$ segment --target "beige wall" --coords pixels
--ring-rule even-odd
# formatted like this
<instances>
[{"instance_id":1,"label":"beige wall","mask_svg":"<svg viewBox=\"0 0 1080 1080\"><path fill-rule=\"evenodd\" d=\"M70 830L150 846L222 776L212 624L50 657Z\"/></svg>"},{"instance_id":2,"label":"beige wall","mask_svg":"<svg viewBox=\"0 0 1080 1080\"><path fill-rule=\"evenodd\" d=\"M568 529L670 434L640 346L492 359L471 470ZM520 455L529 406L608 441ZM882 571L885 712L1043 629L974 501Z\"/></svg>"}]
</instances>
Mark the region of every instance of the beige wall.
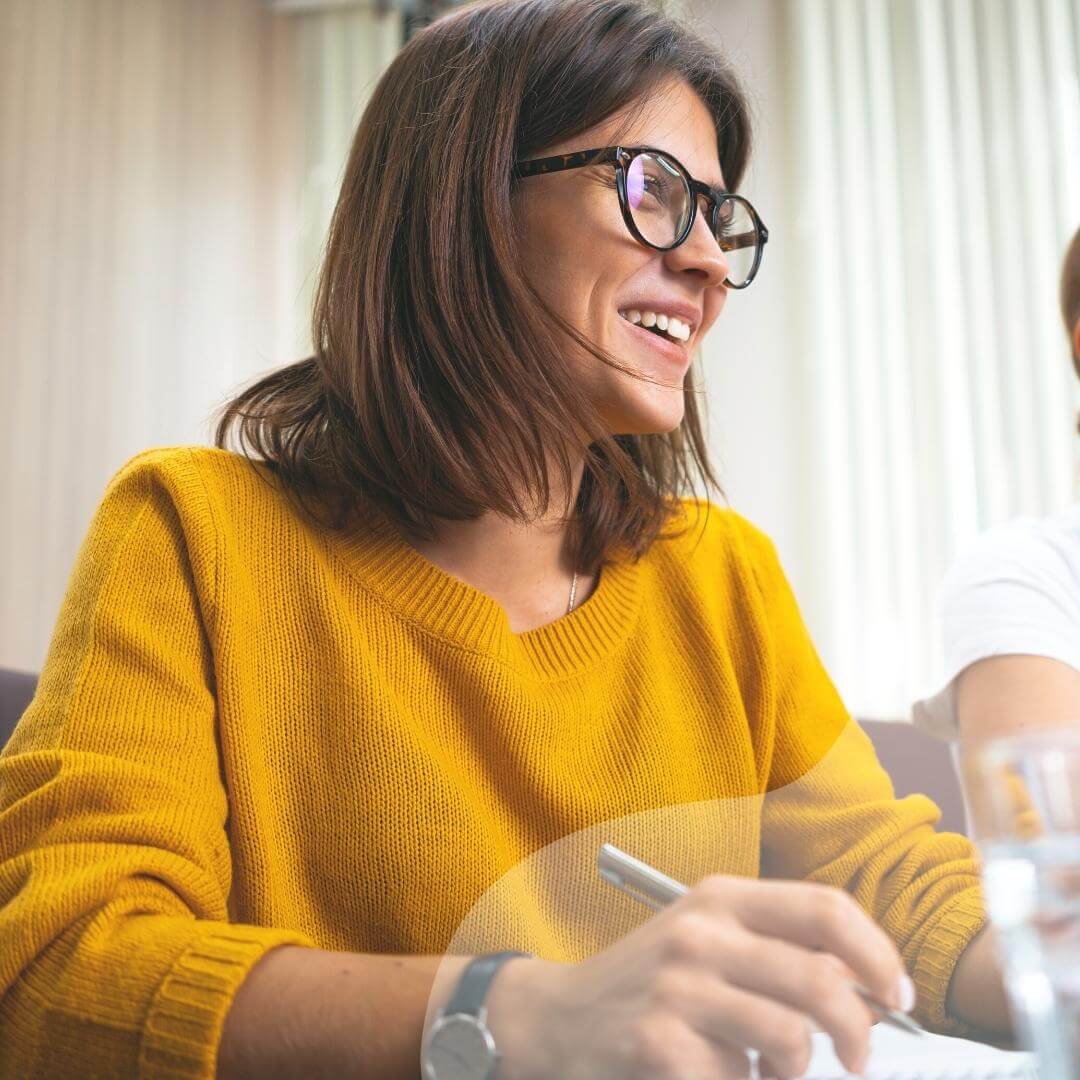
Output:
<instances>
[{"instance_id":1,"label":"beige wall","mask_svg":"<svg viewBox=\"0 0 1080 1080\"><path fill-rule=\"evenodd\" d=\"M381 20L364 11L275 15L262 0L3 0L0 14L0 665L39 669L79 543L110 475L131 455L150 446L209 441L208 415L237 383L307 351L306 320L312 270L355 107L398 35L396 17Z\"/></svg>"}]
</instances>

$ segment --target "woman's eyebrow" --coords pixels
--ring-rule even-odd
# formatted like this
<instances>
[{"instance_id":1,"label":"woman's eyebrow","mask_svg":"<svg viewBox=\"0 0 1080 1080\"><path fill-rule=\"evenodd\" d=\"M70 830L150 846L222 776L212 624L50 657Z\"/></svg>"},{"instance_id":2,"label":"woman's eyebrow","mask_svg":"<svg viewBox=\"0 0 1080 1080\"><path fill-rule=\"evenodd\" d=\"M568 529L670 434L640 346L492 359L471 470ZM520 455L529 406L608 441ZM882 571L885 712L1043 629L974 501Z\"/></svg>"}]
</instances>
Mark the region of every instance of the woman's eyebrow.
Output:
<instances>
[{"instance_id":1,"label":"woman's eyebrow","mask_svg":"<svg viewBox=\"0 0 1080 1080\"><path fill-rule=\"evenodd\" d=\"M710 175L706 177L699 177L690 169L691 174L701 182L706 184L715 189L722 191L728 190L722 181L716 179L714 175Z\"/></svg>"}]
</instances>

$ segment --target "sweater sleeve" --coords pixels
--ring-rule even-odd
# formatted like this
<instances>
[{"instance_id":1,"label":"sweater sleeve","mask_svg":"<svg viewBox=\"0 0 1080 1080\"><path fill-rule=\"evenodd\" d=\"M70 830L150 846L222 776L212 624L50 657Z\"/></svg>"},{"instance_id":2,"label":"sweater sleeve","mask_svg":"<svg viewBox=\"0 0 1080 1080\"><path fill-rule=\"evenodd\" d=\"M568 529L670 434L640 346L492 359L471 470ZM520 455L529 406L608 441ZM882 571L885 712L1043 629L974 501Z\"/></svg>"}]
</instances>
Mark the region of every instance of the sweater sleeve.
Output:
<instances>
[{"instance_id":1,"label":"sweater sleeve","mask_svg":"<svg viewBox=\"0 0 1080 1080\"><path fill-rule=\"evenodd\" d=\"M205 622L214 617L214 531L181 521L177 502L199 497L198 477L186 454L169 470L160 469L159 451L134 458L111 482L80 550L34 699L0 758L0 1077L213 1077L224 1018L241 981L264 952L283 943L314 944L304 934L286 929L229 924L231 860L226 828L228 805L217 746L214 671Z\"/></svg>"},{"instance_id":2,"label":"sweater sleeve","mask_svg":"<svg viewBox=\"0 0 1080 1080\"><path fill-rule=\"evenodd\" d=\"M974 846L964 836L934 831L941 812L927 796L914 794L898 800L865 732L851 719L815 651L771 541L748 525L746 532L751 564L759 586L767 640L763 646L773 692L773 742L763 809L762 873L767 876L818 881L847 890L893 939L917 987L916 1017L928 1027L948 1034L968 1034L968 1027L945 1014L945 1000L956 960L986 922Z\"/></svg>"}]
</instances>

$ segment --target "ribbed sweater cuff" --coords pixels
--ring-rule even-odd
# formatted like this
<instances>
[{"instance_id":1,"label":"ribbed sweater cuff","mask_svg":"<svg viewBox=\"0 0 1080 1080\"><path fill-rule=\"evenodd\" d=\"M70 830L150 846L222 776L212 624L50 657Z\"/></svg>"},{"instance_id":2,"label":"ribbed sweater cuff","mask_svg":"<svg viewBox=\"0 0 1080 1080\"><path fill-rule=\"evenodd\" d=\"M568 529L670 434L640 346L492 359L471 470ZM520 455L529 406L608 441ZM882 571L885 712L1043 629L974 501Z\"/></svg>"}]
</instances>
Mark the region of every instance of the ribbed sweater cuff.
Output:
<instances>
[{"instance_id":1,"label":"ribbed sweater cuff","mask_svg":"<svg viewBox=\"0 0 1080 1080\"><path fill-rule=\"evenodd\" d=\"M315 942L299 932L244 925L204 923L204 932L188 945L159 984L147 1014L140 1054L140 1078L211 1078L215 1075L217 1054L225 1018L238 988L257 961L271 949L286 944L313 946Z\"/></svg>"},{"instance_id":2,"label":"ribbed sweater cuff","mask_svg":"<svg viewBox=\"0 0 1080 1080\"><path fill-rule=\"evenodd\" d=\"M947 1016L945 1010L946 998L955 967L964 950L986 924L986 914L979 887L972 887L955 896L928 934L916 958L912 975L917 988L918 1004L915 1014L920 1023L938 1033L959 1036L971 1035L974 1030L970 1025Z\"/></svg>"}]
</instances>

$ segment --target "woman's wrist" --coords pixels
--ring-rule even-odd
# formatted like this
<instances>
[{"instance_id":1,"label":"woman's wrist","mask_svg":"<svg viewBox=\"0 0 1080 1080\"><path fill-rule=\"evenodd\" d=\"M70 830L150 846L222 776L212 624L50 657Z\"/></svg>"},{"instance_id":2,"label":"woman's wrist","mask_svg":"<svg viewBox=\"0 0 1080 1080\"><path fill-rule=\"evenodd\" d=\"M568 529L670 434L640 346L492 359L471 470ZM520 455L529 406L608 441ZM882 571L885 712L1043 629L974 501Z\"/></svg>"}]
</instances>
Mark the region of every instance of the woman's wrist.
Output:
<instances>
[{"instance_id":1,"label":"woman's wrist","mask_svg":"<svg viewBox=\"0 0 1080 1080\"><path fill-rule=\"evenodd\" d=\"M946 996L946 1014L983 1032L1000 1037L1012 1037L1012 1021L992 927L988 923L970 942L957 961Z\"/></svg>"},{"instance_id":2,"label":"woman's wrist","mask_svg":"<svg viewBox=\"0 0 1080 1080\"><path fill-rule=\"evenodd\" d=\"M438 994L453 985L469 958L425 955L361 954L282 945L268 953L253 968L239 990L226 1017L218 1054L218 1078L240 1080L248 1077L309 1078L319 1076L351 1076L414 1079L418 1073L421 1039L427 1009L435 1009L446 1000Z\"/></svg>"},{"instance_id":3,"label":"woman's wrist","mask_svg":"<svg viewBox=\"0 0 1080 1080\"><path fill-rule=\"evenodd\" d=\"M559 978L568 966L534 957L521 957L505 963L493 981L487 997L487 1024L499 1053L498 1080L534 1080L551 1075L568 1076L558 1059L558 1007L561 1000Z\"/></svg>"}]
</instances>

